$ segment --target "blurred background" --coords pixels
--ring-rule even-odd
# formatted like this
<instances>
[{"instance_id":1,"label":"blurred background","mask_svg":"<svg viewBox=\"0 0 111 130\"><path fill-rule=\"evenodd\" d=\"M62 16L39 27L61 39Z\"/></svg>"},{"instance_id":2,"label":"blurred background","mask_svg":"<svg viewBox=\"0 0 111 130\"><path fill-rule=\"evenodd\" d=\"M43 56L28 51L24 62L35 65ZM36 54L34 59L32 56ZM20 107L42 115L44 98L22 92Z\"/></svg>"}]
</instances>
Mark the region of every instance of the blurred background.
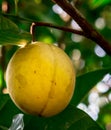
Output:
<instances>
[{"instance_id":1,"label":"blurred background","mask_svg":"<svg viewBox=\"0 0 111 130\"><path fill-rule=\"evenodd\" d=\"M66 32L51 28L45 27L41 27L37 26L35 32L35 37L37 41L42 41L50 44L54 44L60 47L69 55L73 62L73 64L76 70L77 76L93 71L104 68L111 68L111 57L108 56L102 48L92 41L84 37L79 35ZM66 13L62 9L62 8L55 4L50 0L14 0L0 0L0 9L2 13L10 14L6 16L18 26L19 30L24 31L30 33L31 20L32 21L47 22L51 23L55 25L59 25L71 28L78 30L82 30L81 29L78 24ZM107 127L107 129L111 130L111 76L109 72L108 74L104 75L103 79L94 86L92 90L88 93L82 101L77 107L83 110L89 114L92 118L100 124ZM105 37L105 39L111 43L111 1L109 0L70 0L71 3L76 6L77 9L80 10L81 14L84 15L88 22L92 24L93 27ZM0 48L0 89L1 93L7 93L5 81L5 71L8 63L14 52L20 47L15 45L8 45L8 43L14 40L15 44L21 45L25 45L27 42L31 42L32 39L30 37L28 40L22 39L22 42L19 38L17 41L14 39L10 39L6 38L6 41L1 40L2 38L0 39L3 44L7 44L7 46L2 45L1 42ZM19 15L19 18L14 16ZM85 82L90 82L91 78L90 80ZM0 29L1 27L3 25L0 25ZM2 23L0 20L0 24ZM95 78L97 77L92 77Z\"/></svg>"}]
</instances>

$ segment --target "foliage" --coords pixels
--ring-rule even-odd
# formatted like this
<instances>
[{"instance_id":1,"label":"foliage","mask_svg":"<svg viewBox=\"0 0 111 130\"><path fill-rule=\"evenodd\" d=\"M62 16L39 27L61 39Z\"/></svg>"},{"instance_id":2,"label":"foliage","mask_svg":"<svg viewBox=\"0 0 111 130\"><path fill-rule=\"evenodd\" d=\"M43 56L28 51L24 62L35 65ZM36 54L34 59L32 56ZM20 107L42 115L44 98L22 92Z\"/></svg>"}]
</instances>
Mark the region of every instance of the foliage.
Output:
<instances>
[{"instance_id":1,"label":"foliage","mask_svg":"<svg viewBox=\"0 0 111 130\"><path fill-rule=\"evenodd\" d=\"M41 129L52 130L56 129L63 130L74 130L83 128L81 129L85 130L87 129L94 130L92 129L102 130L88 115L82 111L76 108L72 105L69 105L66 110L65 110L61 113L59 115L48 118L39 117L31 116L24 115L24 119L25 125L24 129ZM1 123L0 128L5 128L9 127L10 123L11 120L8 120L7 122L7 116L8 114L8 119L11 119L12 119L13 115L19 113L21 113L15 106L12 102L8 96L9 95L5 95L5 99L3 95L0 96L6 100L6 99L7 97L7 101L5 103L5 105L2 103L4 107L2 107L0 113L1 116L0 125ZM20 124L24 122L20 122L19 126ZM1 100L3 100L2 98ZM89 125L86 125L87 124Z\"/></svg>"},{"instance_id":2,"label":"foliage","mask_svg":"<svg viewBox=\"0 0 111 130\"><path fill-rule=\"evenodd\" d=\"M78 104L82 102L88 104L88 96L92 89L94 92L96 84L107 74L110 74L111 70L111 57L106 54L97 44L82 36L68 32L62 31L56 29L45 27L40 26L36 27L34 36L36 40L41 41L52 44L53 43L59 44L60 47L69 55L72 60L77 73L75 93L68 107L64 111L57 115L49 118L37 117L26 114L20 111L13 103L10 98L8 94L2 94L6 88L5 79L5 71L8 63L11 57L17 49L21 46L29 43L32 41L32 37L30 33L30 27L33 22L48 22L53 24L67 27L78 28L77 24L60 8L54 3L50 0L15 0L0 0L0 52L1 50L0 59L0 130L8 130L10 127L10 130L24 123L24 130L32 129L33 130L37 129L44 130L52 130L56 129L61 130L103 130L107 124L111 121L111 115L107 120L107 116L110 112L110 102L100 108L100 112L98 120L94 121L87 113L83 111L78 108ZM93 0L87 1L77 0L72 0L72 2L76 2L76 6L80 11L93 26L99 32L104 36L107 41L111 41L110 32L111 34L111 21L110 12L111 4L110 0ZM111 84L107 84L110 86L107 92L105 93L99 93L99 94L107 97L111 94L110 85ZM21 113L25 114L20 119L18 114ZM19 121L16 123L11 120ZM7 10L5 6L9 8Z\"/></svg>"}]
</instances>

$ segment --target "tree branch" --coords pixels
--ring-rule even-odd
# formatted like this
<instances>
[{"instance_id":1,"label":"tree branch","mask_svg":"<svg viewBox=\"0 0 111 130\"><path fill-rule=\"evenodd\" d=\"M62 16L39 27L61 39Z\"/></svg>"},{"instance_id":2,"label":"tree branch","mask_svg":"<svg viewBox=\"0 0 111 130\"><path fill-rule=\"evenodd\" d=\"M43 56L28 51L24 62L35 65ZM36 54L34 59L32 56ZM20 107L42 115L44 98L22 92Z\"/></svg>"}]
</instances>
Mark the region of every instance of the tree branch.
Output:
<instances>
[{"instance_id":1,"label":"tree branch","mask_svg":"<svg viewBox=\"0 0 111 130\"><path fill-rule=\"evenodd\" d=\"M23 18L18 16L7 14L1 14L6 17L10 17L17 18L17 19L31 23L35 23L36 25L34 26L45 26L54 28L62 30L67 32L71 32L77 34L82 35L95 42L99 45L105 50L107 54L111 56L111 45L101 36L103 35L101 35L94 29L93 28L84 18L72 5L64 0L54 0L57 1L58 5L60 5L70 16L71 14L71 16L79 25L82 29L83 31L76 30L69 28L61 26L54 25L50 23L40 22L34 21L30 19ZM34 36L33 39L34 41Z\"/></svg>"},{"instance_id":2,"label":"tree branch","mask_svg":"<svg viewBox=\"0 0 111 130\"><path fill-rule=\"evenodd\" d=\"M21 20L22 21L24 21L28 23L32 23L32 26L40 26L49 27L57 29L64 31L73 33L87 37L85 33L82 31L70 28L63 26L61 26L55 25L51 23L41 22L35 21L31 19L28 19L14 15L6 14L1 14L5 17L10 17ZM33 33L33 30L31 29L32 32L30 33Z\"/></svg>"},{"instance_id":3,"label":"tree branch","mask_svg":"<svg viewBox=\"0 0 111 130\"><path fill-rule=\"evenodd\" d=\"M62 26L57 26L50 23L40 22L33 22L31 28L31 32L33 37L33 41L35 41L35 37L34 39L35 35L34 32L35 34L35 27L39 26L37 27L41 26L44 26L53 28L57 29L68 32L74 33L79 35L86 36L84 32L82 31L77 30L69 28Z\"/></svg>"},{"instance_id":4,"label":"tree branch","mask_svg":"<svg viewBox=\"0 0 111 130\"><path fill-rule=\"evenodd\" d=\"M82 29L84 31L85 35L88 39L90 39L95 42L104 49L104 52L105 50L107 54L111 56L111 44L106 41L103 36L98 33L87 21L74 6L73 6L66 0L52 0L56 3L66 12L75 20Z\"/></svg>"}]
</instances>

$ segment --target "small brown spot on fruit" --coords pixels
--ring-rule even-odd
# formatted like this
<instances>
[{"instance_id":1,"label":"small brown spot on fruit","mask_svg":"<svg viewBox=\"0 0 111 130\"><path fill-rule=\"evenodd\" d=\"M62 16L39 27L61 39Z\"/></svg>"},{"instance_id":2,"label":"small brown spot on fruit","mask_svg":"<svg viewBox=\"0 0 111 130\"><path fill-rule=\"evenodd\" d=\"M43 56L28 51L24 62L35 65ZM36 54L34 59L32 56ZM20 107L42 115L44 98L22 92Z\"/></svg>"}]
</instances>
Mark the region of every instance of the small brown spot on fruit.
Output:
<instances>
[{"instance_id":1,"label":"small brown spot on fruit","mask_svg":"<svg viewBox=\"0 0 111 130\"><path fill-rule=\"evenodd\" d=\"M34 74L36 74L36 70L34 70Z\"/></svg>"}]
</instances>

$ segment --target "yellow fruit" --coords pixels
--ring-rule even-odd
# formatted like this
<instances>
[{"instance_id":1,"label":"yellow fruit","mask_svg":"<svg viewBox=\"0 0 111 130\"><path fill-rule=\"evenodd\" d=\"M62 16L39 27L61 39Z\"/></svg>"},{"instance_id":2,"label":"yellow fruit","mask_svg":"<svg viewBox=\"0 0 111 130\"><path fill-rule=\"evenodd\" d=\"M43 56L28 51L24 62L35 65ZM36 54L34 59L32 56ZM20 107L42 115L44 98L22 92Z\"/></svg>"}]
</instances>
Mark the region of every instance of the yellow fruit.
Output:
<instances>
[{"instance_id":1,"label":"yellow fruit","mask_svg":"<svg viewBox=\"0 0 111 130\"><path fill-rule=\"evenodd\" d=\"M22 110L27 113L35 115L39 115L47 117L57 114L66 108L66 107L69 103L72 97L74 91L75 83L75 74L72 63L71 62L68 56L59 48L53 45L43 43L39 42L34 42L36 43L30 44L28 45L23 48L21 48L14 54L9 63L7 68L6 75L6 82L9 93L9 94L16 105Z\"/></svg>"}]
</instances>

